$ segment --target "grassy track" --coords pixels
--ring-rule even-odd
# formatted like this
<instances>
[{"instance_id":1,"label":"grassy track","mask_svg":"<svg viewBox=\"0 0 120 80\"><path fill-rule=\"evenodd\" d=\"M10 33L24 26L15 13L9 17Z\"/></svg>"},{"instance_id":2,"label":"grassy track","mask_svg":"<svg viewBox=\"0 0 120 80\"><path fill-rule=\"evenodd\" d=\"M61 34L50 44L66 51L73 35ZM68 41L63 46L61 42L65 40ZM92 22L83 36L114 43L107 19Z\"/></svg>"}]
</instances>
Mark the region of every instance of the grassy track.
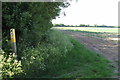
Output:
<instances>
[{"instance_id":1,"label":"grassy track","mask_svg":"<svg viewBox=\"0 0 120 80\"><path fill-rule=\"evenodd\" d=\"M112 77L114 69L109 63L109 61L102 56L94 52L92 52L85 48L84 45L80 44L79 42L74 39L70 37L68 37L71 43L73 44L74 48L66 54L66 56L61 58L60 62L56 64L52 65L54 64L49 64L49 68L52 69L44 74L47 74L42 77L46 77L49 78L47 77L63 78L74 78L78 77L83 78L97 78Z\"/></svg>"},{"instance_id":2,"label":"grassy track","mask_svg":"<svg viewBox=\"0 0 120 80\"><path fill-rule=\"evenodd\" d=\"M81 31L85 31L94 32L103 32L114 33L118 33L118 28L102 28L98 27L100 28L96 27L53 27L53 29L67 30Z\"/></svg>"}]
</instances>

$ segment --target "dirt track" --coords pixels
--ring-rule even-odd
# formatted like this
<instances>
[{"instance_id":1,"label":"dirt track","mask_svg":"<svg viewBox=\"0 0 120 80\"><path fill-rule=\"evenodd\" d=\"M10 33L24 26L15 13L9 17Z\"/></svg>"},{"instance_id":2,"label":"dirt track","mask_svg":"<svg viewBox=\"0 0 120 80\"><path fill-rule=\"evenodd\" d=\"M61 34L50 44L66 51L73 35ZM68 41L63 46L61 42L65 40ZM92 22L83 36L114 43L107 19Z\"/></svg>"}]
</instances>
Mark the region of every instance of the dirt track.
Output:
<instances>
[{"instance_id":1,"label":"dirt track","mask_svg":"<svg viewBox=\"0 0 120 80\"><path fill-rule=\"evenodd\" d=\"M83 44L86 46L84 47L86 47L90 50L94 51L100 54L101 54L109 60L112 62L110 63L114 65L116 69L115 72L118 72L118 61L117 63L118 59L118 42L117 41L107 40L103 39L105 38L100 38L93 36L86 36L86 34L85 33L77 32L68 31L64 31L60 30L63 32L66 34L67 34L73 37Z\"/></svg>"}]
</instances>

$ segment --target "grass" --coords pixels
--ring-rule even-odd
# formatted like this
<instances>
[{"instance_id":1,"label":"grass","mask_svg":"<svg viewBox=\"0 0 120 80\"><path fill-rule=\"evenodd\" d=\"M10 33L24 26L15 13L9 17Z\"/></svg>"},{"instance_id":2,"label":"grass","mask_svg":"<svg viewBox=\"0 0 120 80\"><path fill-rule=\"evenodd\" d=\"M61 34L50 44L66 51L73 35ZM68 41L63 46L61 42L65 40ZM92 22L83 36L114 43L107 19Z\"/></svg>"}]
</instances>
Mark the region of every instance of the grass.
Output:
<instances>
[{"instance_id":1,"label":"grass","mask_svg":"<svg viewBox=\"0 0 120 80\"><path fill-rule=\"evenodd\" d=\"M48 77L59 78L77 78L75 77L82 78L97 78L112 77L113 74L114 76L114 67L111 67L113 66L109 64L109 61L99 54L98 54L94 52L92 52L85 48L84 45L80 44L79 42L74 39L70 37L68 37L71 43L73 44L74 48L66 54L66 56L61 58L59 63L55 64L52 64L52 63L48 65L49 67L48 71L45 73L44 73L45 75L41 77L48 78Z\"/></svg>"},{"instance_id":2,"label":"grass","mask_svg":"<svg viewBox=\"0 0 120 80\"><path fill-rule=\"evenodd\" d=\"M107 28L93 27L53 27L53 29L67 30L73 30L77 31L75 30L79 31L83 31L96 32L101 32L114 33L118 33L118 28Z\"/></svg>"}]
</instances>

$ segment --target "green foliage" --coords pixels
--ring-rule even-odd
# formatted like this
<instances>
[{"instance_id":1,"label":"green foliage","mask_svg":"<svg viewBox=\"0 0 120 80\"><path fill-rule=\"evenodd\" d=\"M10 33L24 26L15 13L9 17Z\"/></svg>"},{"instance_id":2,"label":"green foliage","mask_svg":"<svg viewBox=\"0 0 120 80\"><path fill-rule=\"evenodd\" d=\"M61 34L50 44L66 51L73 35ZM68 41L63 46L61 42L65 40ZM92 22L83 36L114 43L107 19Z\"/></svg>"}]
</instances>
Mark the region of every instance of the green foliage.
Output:
<instances>
[{"instance_id":1,"label":"green foliage","mask_svg":"<svg viewBox=\"0 0 120 80\"><path fill-rule=\"evenodd\" d=\"M51 44L47 45L45 41L46 36L45 36L48 29L49 29L53 26L51 20L57 16L58 16L61 9L59 8L62 7L67 7L68 4L60 2L54 2L56 3L50 2L25 2L27 3L20 2L14 3L16 2L6 3L8 2L3 2L2 5L2 22L3 20L2 29L2 34L3 38L2 43L2 49L6 52L5 56L3 60L7 61L7 59L10 59L10 63L12 60L14 64L13 57L15 55L9 54L12 52L11 49L10 37L9 32L11 28L14 28L16 30L17 48L17 54L20 61L22 56L22 63L23 67L22 67L26 74L26 75L33 76L34 76L33 74L37 70L34 70L35 67L38 71L43 71L45 68L45 63L47 64L45 60L49 60L49 61L53 62L59 57L55 57L61 54L58 48L56 48L52 45ZM17 74L17 70L16 73L11 72L13 74L8 74L6 67L2 68L4 69L5 68L4 74L3 76L6 77L7 74L8 76L8 77L12 77ZM2 61L4 62L4 66L11 66L9 65L13 66L11 63L8 65L6 62ZM33 73L31 73L26 69L32 69L31 72L33 72ZM34 60L33 58L35 57L36 59ZM19 63L19 61L17 62L16 60L16 63ZM8 69L8 71L9 73L10 71ZM35 56L38 55L38 57ZM37 64L37 65L34 64L38 63ZM40 66L39 67L39 68L36 67ZM30 56L32 57L27 57ZM46 44L43 44L44 43ZM51 59L52 58L54 59ZM10 68L11 70L11 67Z\"/></svg>"},{"instance_id":2,"label":"green foliage","mask_svg":"<svg viewBox=\"0 0 120 80\"><path fill-rule=\"evenodd\" d=\"M25 73L26 74L22 76L27 77L42 77L46 71L51 72L52 69L53 71L53 68L56 69L56 67L52 67L49 65L54 65L59 63L60 62L62 57L65 57L66 53L72 49L73 45L71 44L66 36L63 36L63 34L57 31L51 31L51 30L47 32L50 34L46 35L49 37L47 37L47 41L41 44L40 44L35 48L28 48L25 50L24 51L22 57L22 61L23 69Z\"/></svg>"},{"instance_id":3,"label":"green foliage","mask_svg":"<svg viewBox=\"0 0 120 80\"><path fill-rule=\"evenodd\" d=\"M4 2L2 4L2 22L3 20L2 29L2 35L4 39L3 40L3 50L7 53L11 52L10 48L6 46L9 46L7 41L11 40L10 39L9 30L12 28L16 29L17 44L18 48L18 54L22 53L21 50L22 52L25 48L26 47L33 47L37 46L38 43L44 41L44 39L46 31L52 27L52 23L51 20L57 16L58 16L61 9L60 10L60 6L63 7L65 7L65 4L61 2L30 2L16 2L18 3L12 2L10 3ZM18 47L21 46L23 47ZM5 44L7 45L4 45Z\"/></svg>"},{"instance_id":4,"label":"green foliage","mask_svg":"<svg viewBox=\"0 0 120 80\"><path fill-rule=\"evenodd\" d=\"M13 78L13 77L18 75L22 73L23 71L21 67L22 67L21 62L22 61L18 61L16 58L14 53L10 53L10 55L9 56L5 56L5 55L4 51L0 51L1 52L0 59L1 59L0 62L0 70L1 70L0 74L1 76L0 77L5 78Z\"/></svg>"},{"instance_id":5,"label":"green foliage","mask_svg":"<svg viewBox=\"0 0 120 80\"><path fill-rule=\"evenodd\" d=\"M25 74L24 77L40 77L42 75L43 71L47 70L46 69L46 60L50 61L51 63L55 61L57 58L58 54L60 54L55 47L54 47L50 45L44 46L46 45L39 45L38 47L30 49L30 48L24 51L24 54L22 58L22 62L23 68L25 72L26 76Z\"/></svg>"}]
</instances>

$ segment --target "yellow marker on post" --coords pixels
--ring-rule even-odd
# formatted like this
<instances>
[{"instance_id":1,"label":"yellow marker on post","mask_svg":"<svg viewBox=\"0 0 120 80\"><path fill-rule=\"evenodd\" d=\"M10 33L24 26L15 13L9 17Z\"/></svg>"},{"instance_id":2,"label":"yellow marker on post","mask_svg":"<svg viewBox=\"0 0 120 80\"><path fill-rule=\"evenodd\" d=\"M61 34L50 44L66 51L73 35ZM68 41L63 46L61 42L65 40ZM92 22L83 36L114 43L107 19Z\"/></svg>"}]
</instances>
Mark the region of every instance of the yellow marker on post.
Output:
<instances>
[{"instance_id":1,"label":"yellow marker on post","mask_svg":"<svg viewBox=\"0 0 120 80\"><path fill-rule=\"evenodd\" d=\"M16 42L15 29L10 29L10 35L11 39L12 47L14 53L17 54Z\"/></svg>"}]
</instances>

